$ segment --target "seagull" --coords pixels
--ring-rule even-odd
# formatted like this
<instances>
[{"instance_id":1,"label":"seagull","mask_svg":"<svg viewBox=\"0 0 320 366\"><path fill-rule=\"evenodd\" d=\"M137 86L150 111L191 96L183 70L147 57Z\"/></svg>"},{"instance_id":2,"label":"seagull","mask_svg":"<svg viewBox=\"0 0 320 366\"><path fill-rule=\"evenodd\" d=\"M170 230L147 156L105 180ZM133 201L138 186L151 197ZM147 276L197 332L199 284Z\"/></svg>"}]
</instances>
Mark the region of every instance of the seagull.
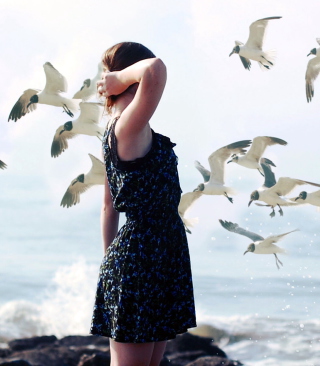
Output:
<instances>
[{"instance_id":1,"label":"seagull","mask_svg":"<svg viewBox=\"0 0 320 366\"><path fill-rule=\"evenodd\" d=\"M185 215L188 210L189 212L189 210L196 200L202 196L202 192L187 192L181 196L180 202L178 208L178 212L184 224L186 231L190 234L192 233L191 232L188 227L192 227L198 222L198 218L186 218Z\"/></svg>"},{"instance_id":2,"label":"seagull","mask_svg":"<svg viewBox=\"0 0 320 366\"><path fill-rule=\"evenodd\" d=\"M276 183L275 176L271 169L269 164L262 162L261 165L263 169L265 177L265 181L262 187L257 190L253 191L250 196L250 200L248 206L254 201L256 200L265 202L267 207L271 207L272 211L270 215L272 219L275 215L274 207L278 205L280 215L283 216L283 212L281 206L288 206L297 204L297 203L285 197L288 194L297 186L307 184L315 186L320 187L320 184L310 182L298 179L295 179L287 177L280 177ZM262 204L256 204L260 206Z\"/></svg>"},{"instance_id":3,"label":"seagull","mask_svg":"<svg viewBox=\"0 0 320 366\"><path fill-rule=\"evenodd\" d=\"M195 166L203 176L204 180L204 183L200 183L197 188L193 191L194 195L198 195L200 193L208 195L224 195L232 204L234 200L227 195L230 194L234 194L233 189L225 186L224 177L225 164L232 154L243 154L246 152L245 148L250 146L251 140L243 140L233 143L232 143L217 150L210 155L208 159L210 167L210 171L205 168L197 161L195 161Z\"/></svg>"},{"instance_id":4,"label":"seagull","mask_svg":"<svg viewBox=\"0 0 320 366\"><path fill-rule=\"evenodd\" d=\"M80 195L86 191L90 188L95 185L101 185L105 184L105 167L104 163L94 156L89 154L92 164L90 171L86 174L81 174L72 181L64 195L61 202L60 206L66 207L68 208L80 202Z\"/></svg>"},{"instance_id":5,"label":"seagull","mask_svg":"<svg viewBox=\"0 0 320 366\"><path fill-rule=\"evenodd\" d=\"M320 69L320 48L316 49L317 48L313 48L307 56L307 57L312 54L317 56L311 59L310 59L308 63L305 77L306 81L306 92L307 102L311 102L312 98L314 95L314 81L318 76ZM316 38L317 41L320 46L320 38Z\"/></svg>"},{"instance_id":6,"label":"seagull","mask_svg":"<svg viewBox=\"0 0 320 366\"><path fill-rule=\"evenodd\" d=\"M83 84L79 91L74 94L73 99L81 99L85 101L96 95L97 91L97 81L101 79L102 78L103 66L101 61L98 65L98 71L95 77L91 79L88 79L84 80Z\"/></svg>"},{"instance_id":7,"label":"seagull","mask_svg":"<svg viewBox=\"0 0 320 366\"><path fill-rule=\"evenodd\" d=\"M276 144L287 145L287 142L281 139L275 137L263 136L259 136L252 139L252 144L249 150L245 155L239 156L236 153L231 156L232 159L226 163L233 162L250 169L258 169L261 175L264 175L260 162L263 154L267 147ZM267 163L275 167L275 165L270 159L264 158Z\"/></svg>"},{"instance_id":8,"label":"seagull","mask_svg":"<svg viewBox=\"0 0 320 366\"><path fill-rule=\"evenodd\" d=\"M60 107L71 117L74 117L73 111L74 112L78 111L80 100L66 98L61 95L61 92L67 92L67 82L65 77L56 70L50 62L47 62L43 65L46 77L46 83L45 87L42 91L37 89L29 89L25 90L13 107L9 116L8 121L12 120L16 122L16 121L30 112L36 109L37 103L50 105Z\"/></svg>"},{"instance_id":9,"label":"seagull","mask_svg":"<svg viewBox=\"0 0 320 366\"><path fill-rule=\"evenodd\" d=\"M274 254L277 268L280 269L279 263L283 266L283 263L279 259L276 253L285 253L286 251L282 248L281 248L274 244L280 240L285 236L300 229L296 229L279 235L272 235L265 238L255 233L249 231L238 226L238 224L226 221L219 219L220 224L227 230L247 237L254 241L250 245L249 243L248 249L242 254L244 255L249 252L256 254Z\"/></svg>"},{"instance_id":10,"label":"seagull","mask_svg":"<svg viewBox=\"0 0 320 366\"><path fill-rule=\"evenodd\" d=\"M264 51L262 50L266 28L267 28L269 20L278 19L283 18L280 16L274 16L276 17L271 17L260 19L254 22L250 26L250 31L248 41L247 39L246 45L239 41L235 41L236 46L233 49L229 56L230 57L234 53L238 54L242 62L245 69L250 70L251 66L250 60L254 60L258 62L259 65L262 70L269 70L274 64L276 54L274 50Z\"/></svg>"},{"instance_id":11,"label":"seagull","mask_svg":"<svg viewBox=\"0 0 320 366\"><path fill-rule=\"evenodd\" d=\"M7 166L4 162L0 160L0 169L4 169L8 167Z\"/></svg>"},{"instance_id":12,"label":"seagull","mask_svg":"<svg viewBox=\"0 0 320 366\"><path fill-rule=\"evenodd\" d=\"M307 203L316 206L320 207L320 190L318 190L314 192L308 193L305 191L300 192L299 196L295 198L295 201L301 202L302 199L302 203Z\"/></svg>"},{"instance_id":13,"label":"seagull","mask_svg":"<svg viewBox=\"0 0 320 366\"><path fill-rule=\"evenodd\" d=\"M81 113L77 119L73 121L69 121L58 127L55 133L52 144L51 149L51 157L57 157L68 148L68 139L71 139L81 134L92 136L97 136L100 140L103 136L104 132L104 128L98 125L101 119L103 112L103 108L101 104L97 103L81 102L79 106L80 106Z\"/></svg>"}]
</instances>

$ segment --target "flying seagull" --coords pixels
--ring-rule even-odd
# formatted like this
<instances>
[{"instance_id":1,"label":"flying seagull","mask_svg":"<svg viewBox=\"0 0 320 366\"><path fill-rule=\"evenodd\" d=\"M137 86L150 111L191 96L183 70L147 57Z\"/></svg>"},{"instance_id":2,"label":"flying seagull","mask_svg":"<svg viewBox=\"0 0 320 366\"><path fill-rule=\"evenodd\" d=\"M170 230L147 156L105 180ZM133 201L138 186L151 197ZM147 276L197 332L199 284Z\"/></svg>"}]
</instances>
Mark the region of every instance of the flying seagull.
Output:
<instances>
[{"instance_id":1,"label":"flying seagull","mask_svg":"<svg viewBox=\"0 0 320 366\"><path fill-rule=\"evenodd\" d=\"M278 235L272 235L265 238L255 233L249 231L238 226L238 224L226 221L219 219L220 224L227 230L247 237L254 241L250 244L244 254L244 255L249 252L256 254L274 254L277 268L280 269L279 264L283 266L283 263L278 259L277 253L285 253L286 251L278 246L274 244L280 240L285 236L300 229L296 229L289 232Z\"/></svg>"},{"instance_id":2,"label":"flying seagull","mask_svg":"<svg viewBox=\"0 0 320 366\"><path fill-rule=\"evenodd\" d=\"M198 222L198 218L186 218L185 215L189 210L194 203L202 194L201 192L187 192L181 196L180 202L178 207L178 211L181 218L184 224L186 231L191 234L191 232L188 227L192 227Z\"/></svg>"},{"instance_id":3,"label":"flying seagull","mask_svg":"<svg viewBox=\"0 0 320 366\"><path fill-rule=\"evenodd\" d=\"M297 203L288 198L284 197L291 192L294 188L298 186L307 184L315 186L320 187L320 184L310 182L298 179L295 179L287 177L280 177L277 182L274 174L271 169L269 164L262 162L261 165L264 171L265 179L263 186L256 190L251 193L250 198L248 205L249 207L252 202L257 200L265 202L268 205L264 205L272 208L271 218L275 216L274 206L278 206L280 215L283 216L283 212L281 206L287 206L294 205ZM261 204L256 204L261 206Z\"/></svg>"},{"instance_id":4,"label":"flying seagull","mask_svg":"<svg viewBox=\"0 0 320 366\"><path fill-rule=\"evenodd\" d=\"M209 195L223 195L233 204L233 200L227 194L234 194L234 190L232 188L225 186L225 177L224 179L226 162L232 154L243 154L247 151L244 149L250 146L251 140L244 140L233 143L232 143L217 150L210 155L208 159L210 167L210 171L205 168L197 161L195 161L195 166L199 171L202 175L204 179L204 183L200 183L196 189L194 190L194 194L200 197L199 193Z\"/></svg>"},{"instance_id":5,"label":"flying seagull","mask_svg":"<svg viewBox=\"0 0 320 366\"><path fill-rule=\"evenodd\" d=\"M306 81L306 92L307 102L311 102L312 99L314 95L314 81L318 76L320 69L320 48L316 49L317 48L313 48L307 56L307 57L312 54L317 56L311 59L310 59L308 63L305 77ZM320 46L320 38L316 38L317 41Z\"/></svg>"},{"instance_id":6,"label":"flying seagull","mask_svg":"<svg viewBox=\"0 0 320 366\"><path fill-rule=\"evenodd\" d=\"M60 94L63 92L67 92L67 82L65 77L56 70L50 62L47 62L43 65L46 77L46 84L44 90L30 89L25 90L13 107L9 116L8 121L12 120L16 122L16 121L30 112L36 109L37 103L61 107L69 116L74 117L74 112L78 111L81 100L65 98Z\"/></svg>"},{"instance_id":7,"label":"flying seagull","mask_svg":"<svg viewBox=\"0 0 320 366\"><path fill-rule=\"evenodd\" d=\"M316 190L318 191L308 193L305 191L300 192L299 196L295 198L295 201L305 203L319 207L320 207L320 190Z\"/></svg>"},{"instance_id":8,"label":"flying seagull","mask_svg":"<svg viewBox=\"0 0 320 366\"><path fill-rule=\"evenodd\" d=\"M229 57L234 53L238 54L240 58L245 69L250 70L251 66L250 60L254 60L258 62L259 65L262 70L269 70L274 64L276 54L275 50L263 51L263 46L265 34L266 29L270 20L283 18L280 16L275 16L257 20L250 25L250 31L248 41L244 44L239 41L235 41L236 46L233 49L229 56Z\"/></svg>"},{"instance_id":9,"label":"flying seagull","mask_svg":"<svg viewBox=\"0 0 320 366\"><path fill-rule=\"evenodd\" d=\"M103 127L98 125L101 119L103 112L103 108L100 103L80 102L80 108L81 112L78 118L73 121L69 121L58 127L55 133L52 144L51 149L51 157L57 157L68 148L68 140L73 138L81 134L92 136L96 136L100 139L102 138L105 130Z\"/></svg>"},{"instance_id":10,"label":"flying seagull","mask_svg":"<svg viewBox=\"0 0 320 366\"><path fill-rule=\"evenodd\" d=\"M249 169L258 169L261 175L264 175L260 162L263 155L267 147L273 145L278 144L283 145L287 145L287 142L281 139L275 137L263 136L259 136L252 139L252 144L249 150L245 155L239 156L236 153L231 156L232 159L227 163L234 162ZM264 161L271 165L275 167L275 164L270 160L264 157Z\"/></svg>"},{"instance_id":11,"label":"flying seagull","mask_svg":"<svg viewBox=\"0 0 320 366\"><path fill-rule=\"evenodd\" d=\"M97 94L97 81L101 79L102 78L103 66L101 61L98 65L98 70L96 76L93 78L84 80L83 84L79 91L74 94L73 99L81 99L85 101Z\"/></svg>"},{"instance_id":12,"label":"flying seagull","mask_svg":"<svg viewBox=\"0 0 320 366\"><path fill-rule=\"evenodd\" d=\"M61 202L60 206L66 207L68 208L80 202L80 195L86 191L90 188L95 185L101 185L105 184L105 167L104 163L97 158L90 154L89 154L92 164L92 166L88 173L79 175L74 179L72 181L64 195Z\"/></svg>"},{"instance_id":13,"label":"flying seagull","mask_svg":"<svg viewBox=\"0 0 320 366\"><path fill-rule=\"evenodd\" d=\"M7 166L4 162L0 160L0 169L4 169L8 167Z\"/></svg>"}]
</instances>

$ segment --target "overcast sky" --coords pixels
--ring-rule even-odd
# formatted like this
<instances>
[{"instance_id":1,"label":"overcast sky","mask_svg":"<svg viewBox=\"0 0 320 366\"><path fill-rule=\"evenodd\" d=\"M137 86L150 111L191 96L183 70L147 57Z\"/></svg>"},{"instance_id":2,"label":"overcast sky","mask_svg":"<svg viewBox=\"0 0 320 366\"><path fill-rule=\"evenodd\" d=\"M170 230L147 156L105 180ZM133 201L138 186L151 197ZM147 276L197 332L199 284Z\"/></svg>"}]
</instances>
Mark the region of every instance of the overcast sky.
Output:
<instances>
[{"instance_id":1,"label":"overcast sky","mask_svg":"<svg viewBox=\"0 0 320 366\"><path fill-rule=\"evenodd\" d=\"M168 71L168 81L162 101L151 122L153 129L170 137L177 145L175 149L179 157L179 169L183 192L192 191L202 180L192 163L197 160L208 167L207 158L215 150L229 143L264 135L279 137L287 141L288 146L272 146L264 154L278 166L275 170L276 177L287 176L320 183L318 164L319 148L320 81L315 81L315 95L312 103L307 103L305 92L305 73L310 50L318 45L315 38L320 37L318 22L320 1L276 0L223 0L147 0L116 0L68 1L2 0L0 5L1 29L0 47L2 56L0 60L2 87L0 91L0 159L6 162L9 168L0 172L0 192L12 198L12 202L20 199L10 182L19 182L35 201L40 194L45 195L60 211L59 203L70 181L80 173L88 171L90 167L89 153L100 156L100 144L97 138L81 136L71 141L69 149L56 159L50 157L50 147L55 130L70 118L58 108L42 105L15 123L7 120L11 109L24 90L30 88L43 89L45 82L43 64L48 61L67 78L69 87L67 96L71 97L80 87L84 79L94 76L103 51L117 42L130 40L143 43L166 63ZM233 206L223 197L202 197L194 211L200 220L199 225L212 225L205 213L212 214L216 224L219 217L243 223L250 193L264 183L259 173L229 163L226 170L226 181L240 192ZM236 39L246 43L250 24L257 19L272 16L283 16L281 20L271 20L264 49L277 49L277 63L271 71L262 72L255 61L250 71L245 70L237 54L229 58ZM99 206L102 191L100 187L82 196L80 205L71 209ZM279 217L269 221L269 210L252 205L249 211L264 217L273 228L279 227ZM307 215L315 216L315 208L302 208ZM6 184L1 186L1 176L5 176ZM39 194L39 181L43 186ZM29 186L23 186L25 180Z\"/></svg>"}]
</instances>

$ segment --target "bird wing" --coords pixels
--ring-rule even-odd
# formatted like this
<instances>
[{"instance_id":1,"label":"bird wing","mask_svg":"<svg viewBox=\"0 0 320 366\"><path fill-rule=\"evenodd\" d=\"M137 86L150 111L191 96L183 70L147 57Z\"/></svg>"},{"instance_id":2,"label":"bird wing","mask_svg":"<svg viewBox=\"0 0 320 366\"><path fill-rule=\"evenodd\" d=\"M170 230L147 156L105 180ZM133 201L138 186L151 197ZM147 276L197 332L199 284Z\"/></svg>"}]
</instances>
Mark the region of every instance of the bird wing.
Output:
<instances>
[{"instance_id":1,"label":"bird wing","mask_svg":"<svg viewBox=\"0 0 320 366\"><path fill-rule=\"evenodd\" d=\"M181 217L185 217L184 216L188 210L189 210L196 200L197 200L202 196L202 192L198 191L194 191L196 192L188 192L182 195L180 201L178 208L178 211Z\"/></svg>"},{"instance_id":2,"label":"bird wing","mask_svg":"<svg viewBox=\"0 0 320 366\"><path fill-rule=\"evenodd\" d=\"M249 59L239 55L240 58L243 65L245 69L250 70L251 66L251 61Z\"/></svg>"},{"instance_id":3,"label":"bird wing","mask_svg":"<svg viewBox=\"0 0 320 366\"><path fill-rule=\"evenodd\" d=\"M210 155L208 159L210 167L211 173L210 178L210 182L221 184L224 184L224 172L225 164L232 154L243 154L246 152L245 148L250 146L251 140L243 140L233 143L232 143L217 150Z\"/></svg>"},{"instance_id":4,"label":"bird wing","mask_svg":"<svg viewBox=\"0 0 320 366\"><path fill-rule=\"evenodd\" d=\"M77 136L77 134L75 134L69 131L64 130L64 125L60 125L56 131L55 135L54 135L51 147L51 156L55 158L57 157L68 148L68 139L71 139ZM60 132L63 131L63 133Z\"/></svg>"},{"instance_id":5,"label":"bird wing","mask_svg":"<svg viewBox=\"0 0 320 366\"><path fill-rule=\"evenodd\" d=\"M269 164L267 163L265 158L262 158L260 162L262 168L264 173L265 179L263 187L269 188L273 187L276 183L275 175L272 171Z\"/></svg>"},{"instance_id":6,"label":"bird wing","mask_svg":"<svg viewBox=\"0 0 320 366\"><path fill-rule=\"evenodd\" d=\"M8 167L7 166L1 159L0 161L0 169L4 169Z\"/></svg>"},{"instance_id":7,"label":"bird wing","mask_svg":"<svg viewBox=\"0 0 320 366\"><path fill-rule=\"evenodd\" d=\"M102 174L104 178L105 174L105 165L102 161L91 154L90 153L88 154L91 160L92 164L91 170L88 173L88 175L92 173L93 174L97 175ZM104 182L103 180L102 185Z\"/></svg>"},{"instance_id":8,"label":"bird wing","mask_svg":"<svg viewBox=\"0 0 320 366\"><path fill-rule=\"evenodd\" d=\"M278 235L273 235L269 236L262 242L260 244L261 247L267 247L274 243L275 243L281 240L285 236L293 232L298 231L300 230L298 229L297 229Z\"/></svg>"},{"instance_id":9,"label":"bird wing","mask_svg":"<svg viewBox=\"0 0 320 366\"><path fill-rule=\"evenodd\" d=\"M91 123L98 124L100 121L102 117L103 111L104 109L102 104L93 102L81 102L80 105L80 115L78 118L78 122L83 123Z\"/></svg>"},{"instance_id":10,"label":"bird wing","mask_svg":"<svg viewBox=\"0 0 320 366\"><path fill-rule=\"evenodd\" d=\"M249 37L245 45L246 46L250 48L256 48L262 50L264 39L269 20L283 18L278 16L277 16L275 17L271 17L260 19L254 22L250 25L249 30L250 30Z\"/></svg>"},{"instance_id":11,"label":"bird wing","mask_svg":"<svg viewBox=\"0 0 320 366\"><path fill-rule=\"evenodd\" d=\"M315 186L320 187L320 184L310 182L302 180L290 178L288 177L280 177L278 181L274 186L270 188L270 191L277 193L280 196L284 196L288 194L297 186L307 184Z\"/></svg>"},{"instance_id":12,"label":"bird wing","mask_svg":"<svg viewBox=\"0 0 320 366\"><path fill-rule=\"evenodd\" d=\"M204 182L208 182L210 178L210 171L203 167L200 162L196 161L195 160L194 164L196 168L202 175L203 176Z\"/></svg>"},{"instance_id":13,"label":"bird wing","mask_svg":"<svg viewBox=\"0 0 320 366\"><path fill-rule=\"evenodd\" d=\"M50 62L47 62L43 65L46 77L46 84L44 90L49 94L56 94L60 92L67 92L68 87L66 78L57 70L56 70Z\"/></svg>"},{"instance_id":14,"label":"bird wing","mask_svg":"<svg viewBox=\"0 0 320 366\"><path fill-rule=\"evenodd\" d=\"M313 57L315 58L310 59L308 63L305 77L306 81L306 93L307 101L309 102L311 101L313 96L314 96L314 80L318 77L320 70L320 61L318 57Z\"/></svg>"},{"instance_id":15,"label":"bird wing","mask_svg":"<svg viewBox=\"0 0 320 366\"><path fill-rule=\"evenodd\" d=\"M287 145L287 142L281 139L275 137L265 136L259 136L257 137L256 137L252 140L252 144L249 150L246 155L249 159L250 156L251 159L256 161L259 162L263 154L267 147L268 146L275 145L273 144Z\"/></svg>"},{"instance_id":16,"label":"bird wing","mask_svg":"<svg viewBox=\"0 0 320 366\"><path fill-rule=\"evenodd\" d=\"M15 121L15 122L26 114L36 109L37 104L35 103L30 104L28 108L27 106L30 102L30 98L34 95L39 93L39 90L33 89L28 89L23 92L23 93L13 107L9 115L8 121L12 120Z\"/></svg>"},{"instance_id":17,"label":"bird wing","mask_svg":"<svg viewBox=\"0 0 320 366\"><path fill-rule=\"evenodd\" d=\"M240 227L239 226L238 224L226 221L219 219L220 224L227 230L231 232L232 232L245 236L249 238L255 242L258 241L263 240L265 239L261 236L255 233L249 231Z\"/></svg>"},{"instance_id":18,"label":"bird wing","mask_svg":"<svg viewBox=\"0 0 320 366\"><path fill-rule=\"evenodd\" d=\"M89 189L92 185L93 184L88 184L82 183L77 180L77 178L75 178L71 183L65 193L62 199L60 206L69 208L70 207L80 202L80 195Z\"/></svg>"}]
</instances>

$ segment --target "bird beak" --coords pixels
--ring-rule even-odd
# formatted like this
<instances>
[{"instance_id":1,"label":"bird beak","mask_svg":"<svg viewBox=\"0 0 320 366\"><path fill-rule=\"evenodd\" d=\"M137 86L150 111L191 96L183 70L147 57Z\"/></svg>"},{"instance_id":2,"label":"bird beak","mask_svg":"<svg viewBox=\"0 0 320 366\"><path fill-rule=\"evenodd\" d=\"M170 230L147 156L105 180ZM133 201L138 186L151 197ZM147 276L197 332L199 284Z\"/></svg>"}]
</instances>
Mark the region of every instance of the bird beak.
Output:
<instances>
[{"instance_id":1,"label":"bird beak","mask_svg":"<svg viewBox=\"0 0 320 366\"><path fill-rule=\"evenodd\" d=\"M64 132L66 131L64 129L60 131L59 135L60 135Z\"/></svg>"},{"instance_id":2,"label":"bird beak","mask_svg":"<svg viewBox=\"0 0 320 366\"><path fill-rule=\"evenodd\" d=\"M253 200L250 200L248 204L248 208L250 206Z\"/></svg>"},{"instance_id":3,"label":"bird beak","mask_svg":"<svg viewBox=\"0 0 320 366\"><path fill-rule=\"evenodd\" d=\"M32 104L34 103L30 102L28 103L26 108L27 108Z\"/></svg>"},{"instance_id":4,"label":"bird beak","mask_svg":"<svg viewBox=\"0 0 320 366\"><path fill-rule=\"evenodd\" d=\"M295 202L296 201L301 197L299 196L295 198Z\"/></svg>"},{"instance_id":5,"label":"bird beak","mask_svg":"<svg viewBox=\"0 0 320 366\"><path fill-rule=\"evenodd\" d=\"M227 163L227 164L232 162L232 160L229 160Z\"/></svg>"},{"instance_id":6,"label":"bird beak","mask_svg":"<svg viewBox=\"0 0 320 366\"><path fill-rule=\"evenodd\" d=\"M245 255L248 251L248 250L244 252L243 255Z\"/></svg>"},{"instance_id":7,"label":"bird beak","mask_svg":"<svg viewBox=\"0 0 320 366\"><path fill-rule=\"evenodd\" d=\"M310 54L311 56L311 51L307 56L307 58Z\"/></svg>"},{"instance_id":8,"label":"bird beak","mask_svg":"<svg viewBox=\"0 0 320 366\"><path fill-rule=\"evenodd\" d=\"M229 58L234 52L234 50L232 50L233 51L229 54Z\"/></svg>"},{"instance_id":9,"label":"bird beak","mask_svg":"<svg viewBox=\"0 0 320 366\"><path fill-rule=\"evenodd\" d=\"M199 188L197 188L192 191L195 192L199 191Z\"/></svg>"}]
</instances>

